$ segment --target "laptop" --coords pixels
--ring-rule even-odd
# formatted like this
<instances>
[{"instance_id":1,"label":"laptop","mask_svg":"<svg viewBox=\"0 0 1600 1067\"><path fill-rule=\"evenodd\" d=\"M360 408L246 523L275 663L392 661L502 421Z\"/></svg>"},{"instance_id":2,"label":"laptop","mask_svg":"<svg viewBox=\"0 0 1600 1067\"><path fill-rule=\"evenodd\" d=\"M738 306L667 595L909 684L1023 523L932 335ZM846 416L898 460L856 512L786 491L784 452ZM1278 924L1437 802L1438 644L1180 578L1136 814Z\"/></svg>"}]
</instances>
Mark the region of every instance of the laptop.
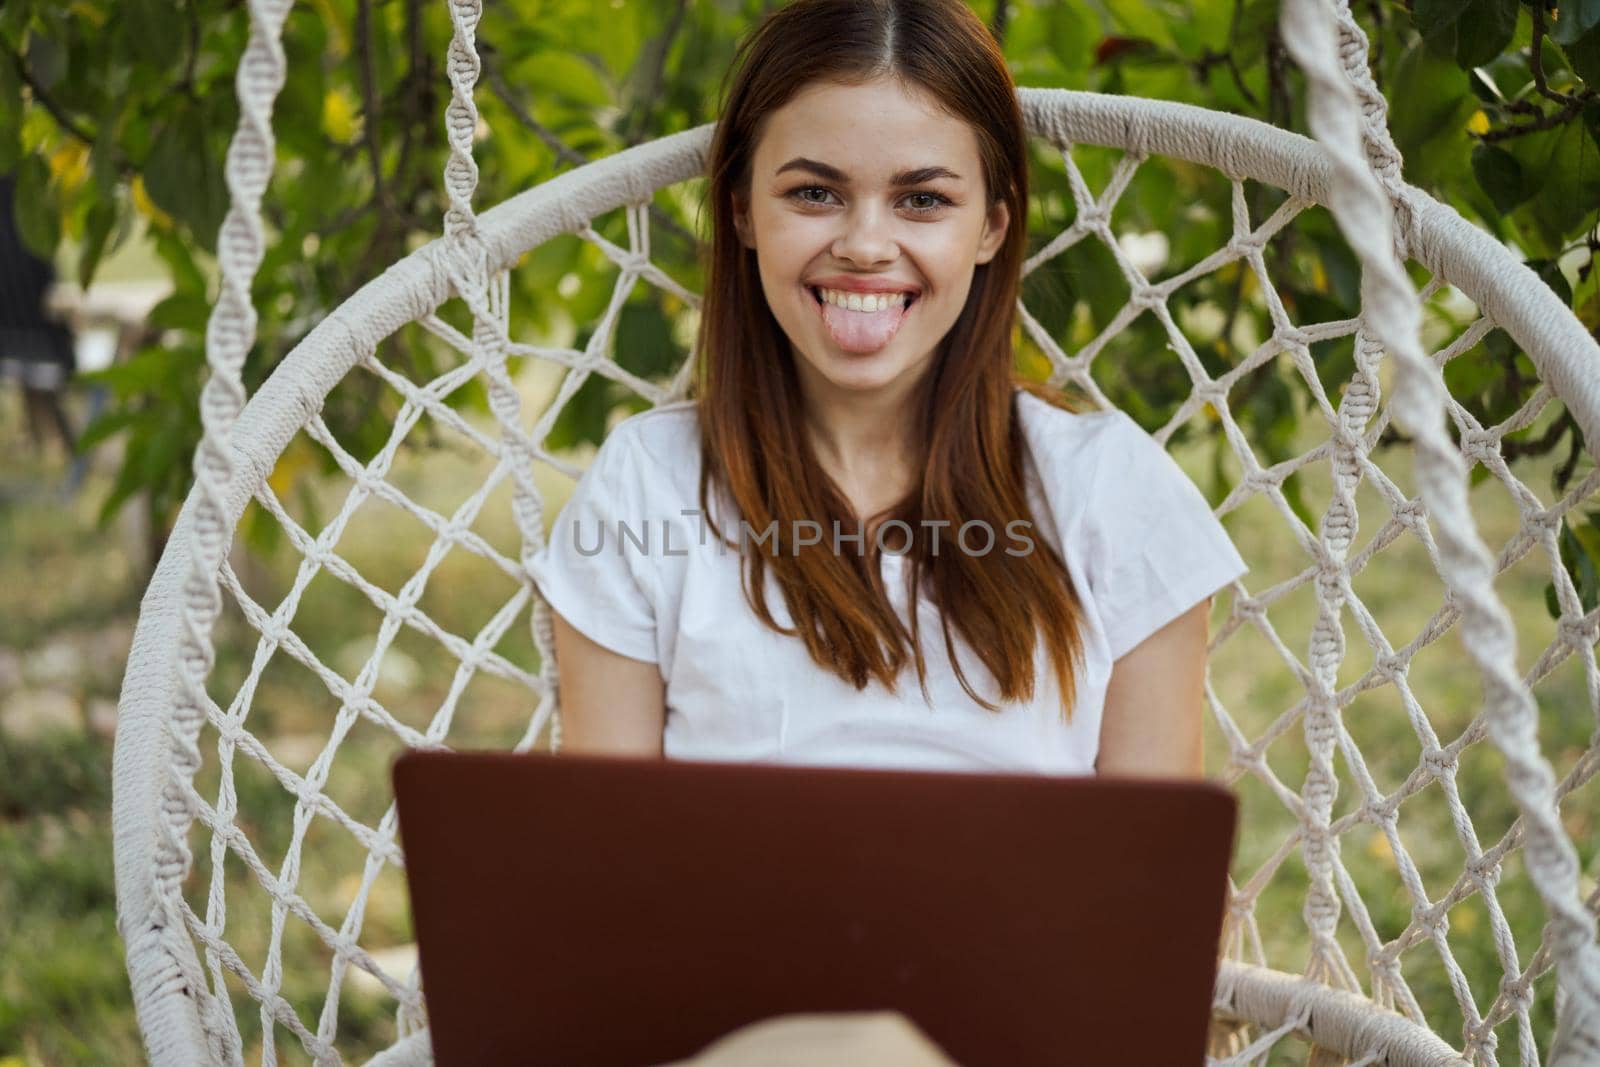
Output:
<instances>
[{"instance_id":1,"label":"laptop","mask_svg":"<svg viewBox=\"0 0 1600 1067\"><path fill-rule=\"evenodd\" d=\"M394 782L431 1036L441 1066L500 1063L643 1067L686 1059L740 1026L784 1013L900 1011L962 1067L1122 1063L1203 1064L1237 808L1235 795L1215 783L1159 779L845 769L596 756L418 751L396 760Z\"/></svg>"}]
</instances>

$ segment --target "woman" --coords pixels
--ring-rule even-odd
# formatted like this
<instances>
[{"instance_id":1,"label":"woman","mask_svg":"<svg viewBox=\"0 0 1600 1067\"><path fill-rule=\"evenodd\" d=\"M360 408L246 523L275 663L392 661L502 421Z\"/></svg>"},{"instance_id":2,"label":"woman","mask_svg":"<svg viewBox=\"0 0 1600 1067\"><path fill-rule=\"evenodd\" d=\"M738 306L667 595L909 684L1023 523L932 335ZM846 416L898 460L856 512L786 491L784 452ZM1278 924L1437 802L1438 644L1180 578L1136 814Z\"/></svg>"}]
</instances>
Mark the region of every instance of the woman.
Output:
<instances>
[{"instance_id":1,"label":"woman","mask_svg":"<svg viewBox=\"0 0 1600 1067\"><path fill-rule=\"evenodd\" d=\"M564 751L879 767L1199 776L1208 597L1247 569L1195 487L1150 436L1120 412L1074 413L1055 392L1015 380L1011 336L1025 250L1028 157L1015 87L992 36L960 0L797 0L771 14L742 46L708 160L713 228L693 399L632 416L613 429L558 520L533 574L554 611Z\"/></svg>"}]
</instances>

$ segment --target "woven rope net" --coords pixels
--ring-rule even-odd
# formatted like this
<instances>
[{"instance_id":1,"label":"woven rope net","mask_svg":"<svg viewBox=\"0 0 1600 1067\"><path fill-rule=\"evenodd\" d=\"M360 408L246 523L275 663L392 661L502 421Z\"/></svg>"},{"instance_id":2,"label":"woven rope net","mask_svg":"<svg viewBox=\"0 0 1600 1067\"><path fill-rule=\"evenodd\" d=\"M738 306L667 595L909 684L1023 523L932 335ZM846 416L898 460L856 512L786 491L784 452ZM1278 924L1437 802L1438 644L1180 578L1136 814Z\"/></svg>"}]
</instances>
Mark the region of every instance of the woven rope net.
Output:
<instances>
[{"instance_id":1,"label":"woven rope net","mask_svg":"<svg viewBox=\"0 0 1600 1067\"><path fill-rule=\"evenodd\" d=\"M1213 1062L1486 1063L1537 1063L1548 1052L1558 961L1578 959L1569 928L1543 922L1558 859L1529 857L1527 822L1505 786L1507 759L1462 640L1463 600L1396 420L1394 370L1369 312L1332 318L1284 300L1273 274L1306 269L1299 233L1334 229L1328 213L1303 194L1254 180L1257 160L1213 148L1220 170L1150 150L1161 113L1134 105L1118 110L1037 95L1024 102L1037 137L1037 234L1019 314L1026 370L1100 404L1131 403L1147 381L1180 382L1178 403L1133 412L1206 486L1253 570L1220 597L1207 693L1208 771L1240 794L1242 831L1230 881L1212 1047ZM570 409L625 399L634 409L683 398L693 360L694 280L651 259L657 212L690 204L695 190L644 167L618 208L570 218L526 256L505 254L472 212L476 3L452 3L446 235L422 256L448 289L391 320L343 320L350 372L306 389L293 424L256 433L227 466L228 433L238 410L237 366L218 383L217 451L203 455L189 527L198 566L219 573L220 603L196 595L164 639L186 651L171 753L157 760L165 827L152 852L153 924L122 900L132 973L153 1056L165 1038L149 1024L176 983L195 992L204 1046L216 1061L341 1062L389 1045L417 1052L424 1022L386 765L405 746L548 748L559 745L548 611L523 568L585 456L561 446ZM1518 462L1523 443L1570 418L1548 383L1493 421L1475 415L1471 371L1513 349L1503 328L1442 275L1415 262L1425 354L1462 396L1445 397L1450 449L1475 486L1459 503L1489 549L1486 583L1517 624L1512 659L1542 743L1530 758L1553 773L1553 832L1594 847L1600 744L1600 612L1571 577L1568 516L1595 508L1600 472L1581 449L1566 464ZM1141 199L1171 195L1228 219L1229 236L1214 248L1152 257L1134 229ZM504 262L518 260L592 313L582 321L519 323ZM380 405L393 414L384 440L340 440L322 413L344 405ZM644 304L669 313L674 335L649 367L630 356ZM1291 434L1272 436L1244 414L1275 393L1304 402ZM1592 873L1578 873L1570 908L1592 925L1600 899ZM243 229L232 289L246 293L258 259ZM241 515L230 556L223 488L229 481ZM1369 140L1379 178L1399 200L1397 170ZM1094 293L1060 288L1088 265L1103 269ZM242 550L243 540L277 542L271 565ZM266 110L246 109L270 149L270 78ZM220 334L248 313L248 299L218 316ZM261 176L234 195L260 201Z\"/></svg>"},{"instance_id":2,"label":"woven rope net","mask_svg":"<svg viewBox=\"0 0 1600 1067\"><path fill-rule=\"evenodd\" d=\"M1056 379L1104 402L1123 336L1141 315L1158 321L1172 343L1168 359L1194 382L1189 398L1152 430L1164 442L1195 426L1220 434L1233 487L1216 509L1234 527L1271 527L1271 558L1253 557L1214 636L1208 711L1228 754L1216 771L1242 794L1244 828L1278 828L1272 841L1246 831L1233 883L1226 942L1229 958L1300 971L1306 931L1261 930L1255 910L1264 896L1305 892L1301 858L1306 711L1327 692L1341 760L1326 873L1338 890L1338 936L1321 944L1331 981L1429 1024L1405 973L1412 964L1456 1004L1468 1055L1489 1053L1505 1021L1531 1063L1533 991L1551 962L1538 943L1517 945L1495 887L1517 856L1518 830L1505 805L1470 813L1456 782L1464 762L1493 761L1470 685L1431 696L1413 681L1413 665L1430 659L1458 676L1457 611L1437 580L1438 548L1398 452L1375 449L1390 421L1380 350L1358 319L1294 323L1269 280L1271 248L1310 205L1289 198L1263 220L1251 220L1246 181L1229 182L1234 238L1201 261L1166 277L1146 281L1113 231L1117 200L1149 162L1123 155L1103 189L1092 190L1070 151L1060 157L1074 196L1074 221L1028 261L1031 273L1080 242L1094 242L1121 267L1133 295L1105 328L1070 353L1023 303L1021 319ZM223 989L261 1001L264 1018L321 1055L333 1049L345 979L351 966L377 978L403 1032L421 1022L414 972L393 972L373 953L400 941L363 923L375 886L398 894L401 859L380 768L400 745L547 745L555 723L549 680L530 669L526 634L537 598L517 559L544 535L517 515L514 473L555 486L579 469L541 443L585 378L601 374L654 405L682 396L682 379L644 380L614 361L615 330L633 289L654 285L692 309L695 295L648 263L648 215L639 205L623 209L630 242L622 246L587 226L579 237L616 267L613 296L582 350L513 341L504 274L486 292L491 347L449 321L453 306L419 320L460 362L422 382L380 352L362 361L341 394L386 394L398 407L390 437L370 456L357 456L315 415L257 491L250 521L275 523L299 560L286 589L262 573L254 589L232 564L222 568L226 614L255 636L250 662L214 673L204 746L210 763L196 837L210 838L206 891L184 916ZM1557 544L1564 515L1594 504L1600 476L1586 460L1558 499L1518 476L1501 453L1505 438L1558 418L1562 407L1543 386L1509 420L1485 427L1452 400L1466 461L1488 475L1479 488L1486 526L1508 534L1496 547L1499 580L1552 586L1560 616L1524 634L1524 677L1534 687L1565 677L1551 712L1589 732L1600 698L1595 609L1582 604ZM1220 376L1208 372L1165 302L1174 291L1215 274L1247 279L1271 317L1273 332ZM1324 438L1275 463L1263 460L1231 412L1229 396L1273 368L1299 376L1318 403L1302 417ZM553 364L562 374L550 405L510 431L449 406L451 393L502 374L508 360ZM342 496L318 527L275 491L285 467L318 450L335 459ZM286 952L309 950L327 959L329 985L315 1021L281 998ZM1372 771L1361 741L1381 718L1406 720L1415 764L1403 780ZM1557 792L1564 811L1591 828L1596 749L1564 756ZM451 493L401 465L405 441L425 433L445 442L452 489L475 480L471 493ZM1493 945L1494 985L1474 988L1459 964L1449 916L1471 916L1475 940ZM329 632L308 610L353 601L367 606L337 631L371 633L369 647L312 648L298 631ZM306 700L306 730L259 738L250 729L267 692ZM1349 547L1336 562L1285 488L1297 482L1298 498L1341 510ZM230 901L251 900L248 923L269 910L270 929L250 964L229 944ZM377 536L424 549L396 586L394 560L354 561L341 551ZM1347 340L1356 371L1338 397L1325 390L1312 347ZM1494 324L1473 314L1432 356L1441 366L1482 346ZM336 908L298 892L316 852L342 874ZM472 721L474 703L501 706L515 690L531 712L522 723ZM1461 856L1453 881L1426 883L1413 849ZM277 805L294 809L287 840L260 842L250 829ZM441 700L405 687L408 660L449 681ZM1340 652L1334 686L1321 686L1309 659L1333 640ZM465 581L503 594L479 605L450 605L452 585ZM1428 599L1395 604L1386 593L1400 578ZM261 812L240 805L245 780ZM1446 290L1433 280L1422 294L1436 301ZM1519 907L1538 909L1525 884Z\"/></svg>"}]
</instances>

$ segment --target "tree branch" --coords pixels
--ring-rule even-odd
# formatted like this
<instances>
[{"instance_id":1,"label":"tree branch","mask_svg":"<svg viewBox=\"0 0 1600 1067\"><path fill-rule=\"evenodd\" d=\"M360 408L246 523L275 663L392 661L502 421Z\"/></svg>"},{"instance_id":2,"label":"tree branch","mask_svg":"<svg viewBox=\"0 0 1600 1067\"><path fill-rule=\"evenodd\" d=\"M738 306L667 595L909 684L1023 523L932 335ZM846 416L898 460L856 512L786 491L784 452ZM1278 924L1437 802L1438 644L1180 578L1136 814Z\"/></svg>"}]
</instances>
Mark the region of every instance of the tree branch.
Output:
<instances>
[{"instance_id":1,"label":"tree branch","mask_svg":"<svg viewBox=\"0 0 1600 1067\"><path fill-rule=\"evenodd\" d=\"M53 99L33 76L20 53L11 51L12 62L20 78L29 88L35 101L45 108L62 128L81 141L92 147L97 139L95 133L83 127Z\"/></svg>"},{"instance_id":2,"label":"tree branch","mask_svg":"<svg viewBox=\"0 0 1600 1067\"><path fill-rule=\"evenodd\" d=\"M1556 492L1564 493L1569 485L1579 458L1584 452L1582 435L1569 414L1565 416L1572 432L1568 454L1562 464L1553 475L1553 482Z\"/></svg>"},{"instance_id":3,"label":"tree branch","mask_svg":"<svg viewBox=\"0 0 1600 1067\"><path fill-rule=\"evenodd\" d=\"M1569 107L1579 100L1572 95L1553 90L1548 86L1542 62L1542 44L1547 31L1543 3L1537 2L1530 6L1532 21L1532 36L1530 52L1530 68L1536 88L1540 94L1557 103Z\"/></svg>"},{"instance_id":4,"label":"tree branch","mask_svg":"<svg viewBox=\"0 0 1600 1067\"><path fill-rule=\"evenodd\" d=\"M390 206L382 171L380 150L377 141L378 115L374 106L376 95L375 78L372 59L371 0L358 0L355 18L354 32L358 46L363 122L363 139L374 183L374 195L386 212Z\"/></svg>"},{"instance_id":5,"label":"tree branch","mask_svg":"<svg viewBox=\"0 0 1600 1067\"><path fill-rule=\"evenodd\" d=\"M1235 86L1243 97L1254 107L1260 107L1259 101L1245 83L1236 61L1231 51L1220 51L1207 48L1203 54L1193 62L1194 73L1200 81L1205 82L1213 68L1220 65L1227 69Z\"/></svg>"},{"instance_id":6,"label":"tree branch","mask_svg":"<svg viewBox=\"0 0 1600 1067\"><path fill-rule=\"evenodd\" d=\"M1535 116L1527 122L1512 124L1476 135L1482 143L1490 144L1554 128L1576 117L1596 94L1594 87L1586 87L1574 95L1549 88L1542 60L1542 47L1547 27L1542 3L1535 3L1530 8L1532 19L1532 35L1529 58L1530 69L1538 95L1561 105L1554 112L1546 113L1529 101L1508 101L1503 106L1507 112Z\"/></svg>"},{"instance_id":7,"label":"tree branch","mask_svg":"<svg viewBox=\"0 0 1600 1067\"><path fill-rule=\"evenodd\" d=\"M411 219L418 219L411 209L416 199L416 182L410 172L413 149L417 144L432 144L437 132L432 123L431 86L431 67L422 36L421 0L406 0L406 29L409 54L408 68L401 89L395 95L403 106L399 117L401 149L394 173L394 183L402 189L404 195L393 196L396 204L403 207Z\"/></svg>"},{"instance_id":8,"label":"tree branch","mask_svg":"<svg viewBox=\"0 0 1600 1067\"><path fill-rule=\"evenodd\" d=\"M201 29L198 13L194 4L190 4L185 6L188 17L187 30L188 56L183 77L180 83L180 88L189 95L194 96L194 81L201 41Z\"/></svg>"},{"instance_id":9,"label":"tree branch","mask_svg":"<svg viewBox=\"0 0 1600 1067\"><path fill-rule=\"evenodd\" d=\"M1474 134L1482 143L1489 144L1507 140L1529 134L1551 129L1570 121L1582 111L1587 100L1594 95L1592 89L1586 89L1584 93L1575 98L1573 103L1528 122L1512 124L1480 134Z\"/></svg>"},{"instance_id":10,"label":"tree branch","mask_svg":"<svg viewBox=\"0 0 1600 1067\"><path fill-rule=\"evenodd\" d=\"M1384 31L1386 27L1386 16L1380 0L1369 0L1369 6L1374 28L1370 42L1370 60L1369 64L1375 87L1381 92L1383 91L1382 66L1384 57Z\"/></svg>"},{"instance_id":11,"label":"tree branch","mask_svg":"<svg viewBox=\"0 0 1600 1067\"><path fill-rule=\"evenodd\" d=\"M651 106L659 94L670 49L675 38L681 29L688 0L678 0L663 32L648 43L648 60L639 63L648 72L635 99L635 105L624 124L623 144L631 147L638 144L647 130Z\"/></svg>"},{"instance_id":12,"label":"tree branch","mask_svg":"<svg viewBox=\"0 0 1600 1067\"><path fill-rule=\"evenodd\" d=\"M373 244L381 252L387 251L386 245L392 238L393 223L399 222L401 229L424 229L423 222L397 203L384 179L381 150L379 142L381 109L375 105L377 94L372 52L371 0L358 0L354 30L358 43L363 122L363 147L368 158L374 185L374 197L380 212ZM408 132L404 140L408 145L411 140Z\"/></svg>"},{"instance_id":13,"label":"tree branch","mask_svg":"<svg viewBox=\"0 0 1600 1067\"><path fill-rule=\"evenodd\" d=\"M559 160L575 167L586 165L590 160L569 146L557 135L532 116L516 97L500 72L492 49L485 45L482 56L482 75L484 81L520 123L538 136L557 156ZM652 203L648 209L652 219L664 230L694 246L699 245L699 239L663 212Z\"/></svg>"},{"instance_id":14,"label":"tree branch","mask_svg":"<svg viewBox=\"0 0 1600 1067\"><path fill-rule=\"evenodd\" d=\"M1528 456L1542 456L1553 450L1559 443L1562 437L1576 425L1570 414L1564 411L1545 431L1538 439L1524 441L1506 438L1501 441L1502 456L1509 461Z\"/></svg>"},{"instance_id":15,"label":"tree branch","mask_svg":"<svg viewBox=\"0 0 1600 1067\"><path fill-rule=\"evenodd\" d=\"M1260 108L1260 102L1246 84L1232 50L1232 43L1238 39L1240 27L1244 13L1244 0L1234 0L1228 33L1229 49L1222 51L1207 49L1195 63L1197 77L1203 82L1208 79L1211 68L1219 63L1226 65L1236 89L1252 107Z\"/></svg>"},{"instance_id":16,"label":"tree branch","mask_svg":"<svg viewBox=\"0 0 1600 1067\"><path fill-rule=\"evenodd\" d=\"M486 45L481 48L482 72L483 80L510 111L517 121L536 135L554 152L559 160L572 166L581 166L589 162L588 158L567 145L552 131L531 115L516 97L499 70L496 55L492 48Z\"/></svg>"}]
</instances>

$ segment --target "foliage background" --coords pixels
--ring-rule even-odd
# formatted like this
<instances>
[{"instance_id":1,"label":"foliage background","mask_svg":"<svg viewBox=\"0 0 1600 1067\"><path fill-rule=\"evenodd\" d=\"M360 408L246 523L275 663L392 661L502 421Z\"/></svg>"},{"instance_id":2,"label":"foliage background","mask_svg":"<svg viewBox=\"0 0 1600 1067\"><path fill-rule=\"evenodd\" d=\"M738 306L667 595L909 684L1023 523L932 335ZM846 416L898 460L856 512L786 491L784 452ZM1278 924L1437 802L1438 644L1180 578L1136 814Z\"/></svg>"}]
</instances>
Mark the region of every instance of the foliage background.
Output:
<instances>
[{"instance_id":1,"label":"foliage background","mask_svg":"<svg viewBox=\"0 0 1600 1067\"><path fill-rule=\"evenodd\" d=\"M189 484L206 319L216 292L215 237L227 203L221 164L237 119L232 80L248 27L240 0L7 0L0 8L0 171L18 174L17 220L28 242L86 287L108 255L131 242L147 242L172 288L133 357L97 375L113 402L81 442L86 450L113 448L116 467L93 508L106 522L131 498L148 505L158 529L170 521ZM1600 0L1526 4L1517 0L1358 2L1408 178L1518 250L1592 331L1600 327L1600 98ZM320 319L391 263L441 232L447 11L434 0L308 0L293 7L284 36L290 77L276 105L279 167L265 204L271 243L254 288L261 325L245 373L252 390ZM719 83L738 38L768 5L754 0L487 0L479 38L483 55L480 209L593 158L714 119ZM47 934L0 947L0 1062L119 1062L137 1048L111 915L105 739L81 738L33 749L0 741L0 911ZM1000 5L980 0L971 5L996 30L1018 83L1166 98L1247 115L1303 131L1303 86L1276 33L1277 0L1038 0ZM517 322L582 343L612 292L606 265L581 242L555 242L536 252L511 276ZM1028 279L1027 303L1053 332L1081 344L1127 296L1105 250L1088 241ZM1356 309L1355 265L1325 217L1309 212L1274 262L1274 277L1296 315L1331 320ZM1144 315L1116 359L1097 362L1105 391L1148 426L1160 422L1188 387L1159 356L1167 341ZM1160 173L1142 171L1119 216L1133 230L1168 234L1168 265L1193 262L1227 240L1227 213L1198 219ZM1484 419L1499 422L1535 388L1530 363L1501 332L1447 367L1453 391ZM1306 383L1272 365L1230 399L1268 462L1288 457L1307 403ZM645 286L625 308L615 351L630 371L657 378L682 358L683 308ZM1175 295L1173 313L1187 323L1207 304L1227 309L1228 323L1195 342L1213 372L1232 364L1264 313L1241 295L1247 278L1223 272ZM361 460L380 447L398 397L340 389L322 414ZM1570 481L1583 444L1565 416L1507 441L1508 453L1560 487ZM642 403L607 379L591 378L556 426L552 447L598 440L614 413ZM654 259L697 290L696 205L683 199L655 204ZM1565 560L1591 610L1600 584L1600 538L1592 521L1563 531ZM1038 157L1036 231L1053 232L1071 218L1061 171ZM54 516L22 531L21 551L94 550L92 538ZM388 355L418 381L448 355L411 327L398 334ZM327 457L309 452L282 476L313 496ZM1317 351L1325 382L1349 372L1348 344ZM1097 189L1111 163L1090 154L1081 161ZM272 554L272 526L246 528L263 555ZM1256 218L1275 206L1272 190L1251 188ZM124 608L137 589L126 575L112 584ZM38 637L13 624L4 637L25 647ZM451 402L482 407L482 390L464 389ZM1227 472L1217 465L1211 493L1224 492Z\"/></svg>"},{"instance_id":2,"label":"foliage background","mask_svg":"<svg viewBox=\"0 0 1600 1067\"><path fill-rule=\"evenodd\" d=\"M214 243L226 206L222 161L237 120L232 79L248 26L238 0L70 0L8 0L0 19L0 169L18 173L18 224L41 254L64 256L80 283L89 284L104 256L144 225L175 288L152 316L150 344L102 377L118 397L84 445L122 434L128 450L107 514L132 494L146 494L158 518L169 520L189 481L206 316L215 293ZM1518 249L1591 328L1600 326L1600 293L1593 270L1600 189L1600 0L1529 4L1511 0L1358 2L1408 178ZM261 327L246 373L254 385L331 309L402 254L441 232L446 6L421 0L309 0L292 8L284 37L290 77L275 107L280 167L264 205L274 239L254 288ZM485 61L478 102L490 134L478 144L480 208L598 156L714 119L719 83L739 35L768 4L749 0L489 0L478 37ZM1302 129L1303 89L1276 33L1277 0L1037 0L974 6L995 28L1019 84L1141 95L1195 103ZM515 305L534 329L566 315L582 324L602 307L610 289L574 244L555 246L513 275ZM1337 312L1352 306L1354 271L1333 233L1310 234L1324 271L1277 278L1291 304ZM653 299L630 306L616 350L632 370L649 375L669 360L670 309ZM1101 263L1083 257L1066 271L1035 279L1031 294L1065 314L1077 302L1109 307ZM1495 366L1462 363L1484 407L1511 411L1529 389L1508 343L1498 344ZM629 402L617 386L593 379L551 443L598 439L611 408ZM1227 216L1208 229L1175 218L1177 203L1152 195L1135 199L1132 223L1210 249ZM658 206L657 259L693 279L695 218L670 219ZM373 444L392 411L355 403L326 413L334 428ZM1242 417L1284 434L1295 415L1268 390ZM428 365L429 343L413 333L398 342L419 370ZM1533 451L1578 443L1571 423ZM1169 400L1158 381L1141 390L1154 410ZM1177 310L1213 294L1179 293Z\"/></svg>"}]
</instances>

